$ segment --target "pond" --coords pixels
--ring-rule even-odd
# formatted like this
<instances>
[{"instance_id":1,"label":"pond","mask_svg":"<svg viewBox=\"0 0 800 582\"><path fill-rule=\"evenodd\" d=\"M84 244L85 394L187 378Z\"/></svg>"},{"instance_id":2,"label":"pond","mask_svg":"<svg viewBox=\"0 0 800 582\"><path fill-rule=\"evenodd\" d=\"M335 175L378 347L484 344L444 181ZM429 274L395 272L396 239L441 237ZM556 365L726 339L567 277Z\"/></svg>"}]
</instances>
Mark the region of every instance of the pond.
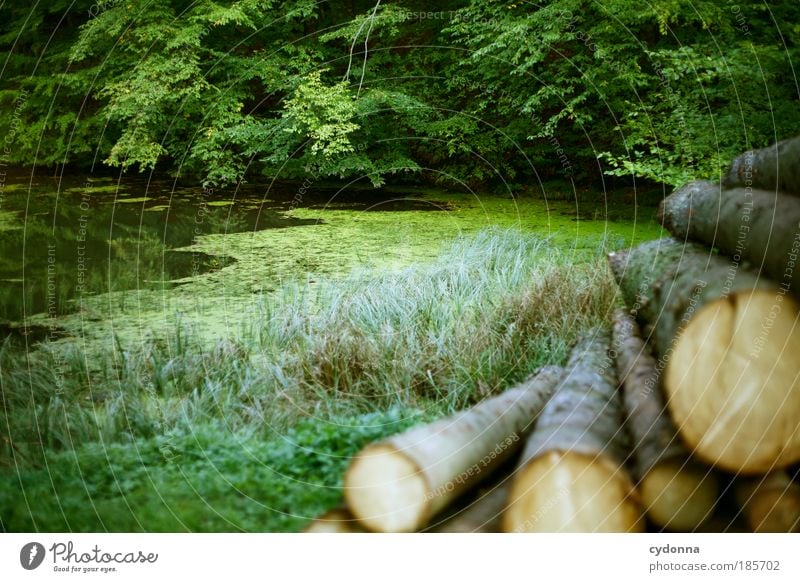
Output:
<instances>
[{"instance_id":1,"label":"pond","mask_svg":"<svg viewBox=\"0 0 800 582\"><path fill-rule=\"evenodd\" d=\"M553 243L580 257L601 247L617 247L661 235L654 208L627 204L607 205L602 192L584 193L578 202L568 191L546 192L547 198L529 196L511 197L415 188L374 190L366 189L307 188L289 184L248 185L235 190L215 192L197 187L177 187L171 180L114 179L78 176L60 180L43 178L6 181L0 215L0 335L16 335L30 343L43 340L66 341L79 337L88 342L136 341L184 323L211 340L235 332L248 322L248 314L260 298L290 279L312 284L320 277L338 277L359 268L368 271L400 267L432 259L451 239L491 226L522 229L550 237Z\"/></svg>"}]
</instances>

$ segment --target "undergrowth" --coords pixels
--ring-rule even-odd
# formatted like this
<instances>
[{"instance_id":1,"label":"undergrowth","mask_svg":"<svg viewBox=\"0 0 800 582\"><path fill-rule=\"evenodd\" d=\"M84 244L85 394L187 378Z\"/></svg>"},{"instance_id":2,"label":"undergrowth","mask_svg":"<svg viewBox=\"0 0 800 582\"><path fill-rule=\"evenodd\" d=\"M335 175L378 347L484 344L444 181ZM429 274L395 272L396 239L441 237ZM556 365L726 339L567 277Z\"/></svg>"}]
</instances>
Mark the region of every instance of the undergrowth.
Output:
<instances>
[{"instance_id":1,"label":"undergrowth","mask_svg":"<svg viewBox=\"0 0 800 582\"><path fill-rule=\"evenodd\" d=\"M490 230L458 241L434 263L381 273L357 272L344 279L288 284L264 298L249 328L208 348L179 326L170 337L153 339L133 348L114 343L103 358L87 361L79 343L46 345L24 353L7 341L0 350L3 436L0 463L6 467L0 479L0 514L8 530L279 530L292 529L319 509L337 502L340 472L358 446L421 420L439 417L506 389L545 363L562 363L579 332L607 321L616 291L600 254L578 257L554 248L547 239L516 231ZM286 437L301 434L300 444ZM179 462L166 453L175 448Z\"/></svg>"}]
</instances>

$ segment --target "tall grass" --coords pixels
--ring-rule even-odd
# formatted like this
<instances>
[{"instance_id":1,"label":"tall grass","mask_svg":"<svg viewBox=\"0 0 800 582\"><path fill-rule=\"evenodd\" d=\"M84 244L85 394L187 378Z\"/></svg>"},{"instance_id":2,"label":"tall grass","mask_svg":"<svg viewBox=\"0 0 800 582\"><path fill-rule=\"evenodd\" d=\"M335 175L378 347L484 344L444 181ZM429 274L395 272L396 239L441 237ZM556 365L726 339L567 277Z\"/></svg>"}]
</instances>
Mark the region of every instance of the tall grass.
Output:
<instances>
[{"instance_id":1,"label":"tall grass","mask_svg":"<svg viewBox=\"0 0 800 582\"><path fill-rule=\"evenodd\" d=\"M249 327L234 337L221 338L211 350L178 325L173 335L137 346L114 345L104 356L87 361L77 342L70 348L44 345L34 352L22 353L7 342L0 349L0 378L3 438L0 463L36 463L42 449L69 449L86 442L123 443L214 423L234 433L260 437L283 431L305 417L328 419L397 407L423 410L436 417L502 390L531 373L538 365L564 361L570 344L579 332L606 320L614 299L614 287L600 256L577 262L539 237L515 231L490 230L457 241L432 264L383 273L356 272L344 279L288 284L263 299Z\"/></svg>"},{"instance_id":2,"label":"tall grass","mask_svg":"<svg viewBox=\"0 0 800 582\"><path fill-rule=\"evenodd\" d=\"M446 410L472 403L522 378L541 364L562 360L577 333L606 319L615 291L603 264L574 264L544 239L519 232L491 230L457 242L434 264L376 275L355 275L345 282L327 281L309 290L296 285L265 301L257 335L260 352L268 354L277 379L288 377L316 401L339 400L381 406L396 402L441 406Z\"/></svg>"},{"instance_id":3,"label":"tall grass","mask_svg":"<svg viewBox=\"0 0 800 582\"><path fill-rule=\"evenodd\" d=\"M294 531L317 512L339 502L342 472L350 456L363 444L467 405L510 386L543 364L562 362L574 337L606 319L614 299L614 288L600 255L578 261L534 235L494 230L458 240L433 264L384 273L357 272L344 279L288 284L262 299L250 325L234 336L221 338L211 348L179 325L170 336L127 347L114 340L105 355L88 359L80 344L48 345L24 353L7 341L0 348L0 389L2 393L0 463L14 468L0 472L0 531Z\"/></svg>"}]
</instances>

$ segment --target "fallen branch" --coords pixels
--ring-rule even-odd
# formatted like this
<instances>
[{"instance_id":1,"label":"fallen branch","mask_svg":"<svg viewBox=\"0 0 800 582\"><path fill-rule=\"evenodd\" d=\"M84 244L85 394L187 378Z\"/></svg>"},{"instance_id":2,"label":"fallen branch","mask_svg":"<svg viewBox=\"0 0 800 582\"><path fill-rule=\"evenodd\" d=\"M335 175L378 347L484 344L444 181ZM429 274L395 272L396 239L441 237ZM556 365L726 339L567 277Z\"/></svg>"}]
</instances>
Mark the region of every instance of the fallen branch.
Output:
<instances>
[{"instance_id":1,"label":"fallen branch","mask_svg":"<svg viewBox=\"0 0 800 582\"><path fill-rule=\"evenodd\" d=\"M694 181L677 190L662 201L658 215L664 227L679 240L692 240L718 248L732 259L734 266L747 261L756 270L764 273L796 295L800 295L800 206L800 198L763 190L739 187L731 190L721 190L719 184L706 181Z\"/></svg>"},{"instance_id":2,"label":"fallen branch","mask_svg":"<svg viewBox=\"0 0 800 582\"><path fill-rule=\"evenodd\" d=\"M501 518L507 502L510 486L510 477L506 480L481 494L472 503L433 528L429 531L436 533L495 533L501 531Z\"/></svg>"},{"instance_id":3,"label":"fallen branch","mask_svg":"<svg viewBox=\"0 0 800 582\"><path fill-rule=\"evenodd\" d=\"M361 533L365 531L346 507L336 507L325 512L310 522L303 531L306 533Z\"/></svg>"}]
</instances>

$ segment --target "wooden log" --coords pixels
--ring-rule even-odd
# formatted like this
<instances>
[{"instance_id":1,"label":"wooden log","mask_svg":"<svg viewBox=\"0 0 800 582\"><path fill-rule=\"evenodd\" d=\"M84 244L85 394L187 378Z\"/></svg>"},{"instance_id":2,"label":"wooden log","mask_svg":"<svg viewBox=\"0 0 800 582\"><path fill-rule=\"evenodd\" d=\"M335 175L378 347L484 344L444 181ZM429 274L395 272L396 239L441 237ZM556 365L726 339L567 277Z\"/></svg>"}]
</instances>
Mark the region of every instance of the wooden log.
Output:
<instances>
[{"instance_id":1,"label":"wooden log","mask_svg":"<svg viewBox=\"0 0 800 582\"><path fill-rule=\"evenodd\" d=\"M506 504L510 485L510 477L506 476L503 480L480 492L475 499L430 528L424 531L432 533L493 533L500 532L500 520ZM339 506L326 511L309 523L303 531L305 533L362 533L366 532L346 506Z\"/></svg>"},{"instance_id":2,"label":"wooden log","mask_svg":"<svg viewBox=\"0 0 800 582\"><path fill-rule=\"evenodd\" d=\"M508 507L503 517L503 530L511 532L614 532L641 531L644 523L633 484L624 467L629 444L622 428L623 418L622 403L618 393L614 365L609 356L609 333L597 332L579 341L572 351L566 375L558 390L545 407L525 447L511 489Z\"/></svg>"},{"instance_id":3,"label":"wooden log","mask_svg":"<svg viewBox=\"0 0 800 582\"><path fill-rule=\"evenodd\" d=\"M645 326L645 335L651 335L659 359L657 369L665 368L662 380L670 411L683 439L696 456L708 462L738 473L761 473L788 465L800 459L800 360L793 355L800 352L800 329L797 301L772 282L742 268L732 268L728 261L699 246L663 239L642 244L628 252L610 254L609 261L627 304Z\"/></svg>"},{"instance_id":4,"label":"wooden log","mask_svg":"<svg viewBox=\"0 0 800 582\"><path fill-rule=\"evenodd\" d=\"M432 517L489 474L519 448L534 420L554 391L564 371L560 367L548 366L521 385L453 416L422 427L417 427L381 442L369 445L354 458L345 474L345 498L350 509L365 527L373 531L396 532L411 532L423 528Z\"/></svg>"},{"instance_id":5,"label":"wooden log","mask_svg":"<svg viewBox=\"0 0 800 582\"><path fill-rule=\"evenodd\" d=\"M800 532L800 485L793 482L784 471L774 471L764 476L741 480L737 483L736 496L744 514L747 523L751 531L759 533L767 532L778 533L795 533Z\"/></svg>"},{"instance_id":6,"label":"wooden log","mask_svg":"<svg viewBox=\"0 0 800 582\"><path fill-rule=\"evenodd\" d=\"M692 533L751 533L739 520L729 519L719 516L714 516L705 521L696 528Z\"/></svg>"},{"instance_id":7,"label":"wooden log","mask_svg":"<svg viewBox=\"0 0 800 582\"><path fill-rule=\"evenodd\" d=\"M748 151L734 159L724 177L724 186L729 187L749 187L781 192L792 195L800 195L800 136L778 142L766 148Z\"/></svg>"},{"instance_id":8,"label":"wooden log","mask_svg":"<svg viewBox=\"0 0 800 582\"><path fill-rule=\"evenodd\" d=\"M745 261L754 269L765 274L795 294L800 295L800 198L756 189L738 188L723 191L717 183L706 181L694 181L678 189L662 201L659 212L660 219L665 228L679 240L690 240L716 247L731 258L735 266Z\"/></svg>"},{"instance_id":9,"label":"wooden log","mask_svg":"<svg viewBox=\"0 0 800 582\"><path fill-rule=\"evenodd\" d=\"M655 359L642 338L637 323L621 309L614 312L612 349L615 355L617 373L622 386L628 432L632 436L634 470L643 507L653 522L660 526L679 531L692 531L712 515L718 494L716 479L711 470L690 459L690 455L678 438L677 431L667 413Z\"/></svg>"},{"instance_id":10,"label":"wooden log","mask_svg":"<svg viewBox=\"0 0 800 582\"><path fill-rule=\"evenodd\" d=\"M336 507L325 512L310 522L303 531L306 533L361 533L365 531L346 507Z\"/></svg>"},{"instance_id":11,"label":"wooden log","mask_svg":"<svg viewBox=\"0 0 800 582\"><path fill-rule=\"evenodd\" d=\"M511 480L508 476L504 481L483 492L471 503L461 510L435 526L430 531L436 533L495 533L501 531L501 518L507 502Z\"/></svg>"}]
</instances>

